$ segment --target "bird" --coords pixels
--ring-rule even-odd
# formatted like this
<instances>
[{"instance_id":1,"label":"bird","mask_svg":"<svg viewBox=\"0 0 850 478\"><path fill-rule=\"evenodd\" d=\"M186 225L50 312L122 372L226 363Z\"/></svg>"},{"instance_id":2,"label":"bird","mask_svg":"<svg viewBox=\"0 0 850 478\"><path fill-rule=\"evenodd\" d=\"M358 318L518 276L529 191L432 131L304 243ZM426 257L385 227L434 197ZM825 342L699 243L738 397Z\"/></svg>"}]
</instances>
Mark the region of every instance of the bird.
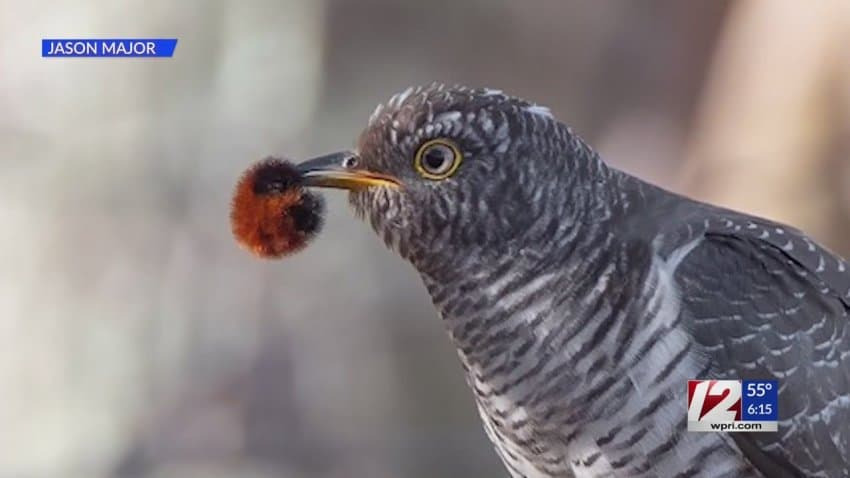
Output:
<instances>
[{"instance_id":1,"label":"bird","mask_svg":"<svg viewBox=\"0 0 850 478\"><path fill-rule=\"evenodd\" d=\"M850 265L798 229L777 222L698 201L656 186L608 165L595 150L544 106L496 90L435 83L406 89L375 109L353 149L319 156L297 165L306 186L346 189L355 214L367 221L386 245L416 268L456 350L486 433L512 478L595 477L850 477ZM686 381L693 379L728 380L768 379L778 381L778 433L695 433L686 430Z\"/></svg>"}]
</instances>

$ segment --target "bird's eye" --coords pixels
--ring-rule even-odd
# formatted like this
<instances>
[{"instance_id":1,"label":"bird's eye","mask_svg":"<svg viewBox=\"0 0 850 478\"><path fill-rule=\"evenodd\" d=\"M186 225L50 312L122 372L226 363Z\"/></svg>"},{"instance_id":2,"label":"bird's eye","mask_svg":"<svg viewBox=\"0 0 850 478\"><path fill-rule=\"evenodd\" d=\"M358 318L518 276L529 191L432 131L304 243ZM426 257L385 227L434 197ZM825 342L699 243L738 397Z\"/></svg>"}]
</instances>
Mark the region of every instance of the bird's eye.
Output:
<instances>
[{"instance_id":1,"label":"bird's eye","mask_svg":"<svg viewBox=\"0 0 850 478\"><path fill-rule=\"evenodd\" d=\"M425 142L417 151L414 164L417 171L425 178L435 180L444 179L452 175L457 169L462 159L462 155L457 147L454 143L444 139L436 139Z\"/></svg>"}]
</instances>

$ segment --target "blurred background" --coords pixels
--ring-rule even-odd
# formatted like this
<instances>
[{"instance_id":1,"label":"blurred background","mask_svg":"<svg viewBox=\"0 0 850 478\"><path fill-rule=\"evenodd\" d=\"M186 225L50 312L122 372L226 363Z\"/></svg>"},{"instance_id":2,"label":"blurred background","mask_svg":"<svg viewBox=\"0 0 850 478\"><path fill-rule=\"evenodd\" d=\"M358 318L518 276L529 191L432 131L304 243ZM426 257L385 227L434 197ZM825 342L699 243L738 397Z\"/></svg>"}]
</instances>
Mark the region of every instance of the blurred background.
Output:
<instances>
[{"instance_id":1,"label":"blurred background","mask_svg":"<svg viewBox=\"0 0 850 478\"><path fill-rule=\"evenodd\" d=\"M434 81L492 87L545 104L602 152L608 162L677 191L797 225L846 257L850 252L850 3L845 0L786 1L468 1L324 0L65 2L0 0L0 478L182 477L506 477L482 431L454 353L413 269L385 250L366 225L355 221L341 192L330 194L326 232L301 255L279 262L262 262L239 250L229 234L228 211L231 189L243 168L270 153L302 158L351 146L375 105L406 86ZM44 59L39 56L41 37L179 37L173 59Z\"/></svg>"}]
</instances>

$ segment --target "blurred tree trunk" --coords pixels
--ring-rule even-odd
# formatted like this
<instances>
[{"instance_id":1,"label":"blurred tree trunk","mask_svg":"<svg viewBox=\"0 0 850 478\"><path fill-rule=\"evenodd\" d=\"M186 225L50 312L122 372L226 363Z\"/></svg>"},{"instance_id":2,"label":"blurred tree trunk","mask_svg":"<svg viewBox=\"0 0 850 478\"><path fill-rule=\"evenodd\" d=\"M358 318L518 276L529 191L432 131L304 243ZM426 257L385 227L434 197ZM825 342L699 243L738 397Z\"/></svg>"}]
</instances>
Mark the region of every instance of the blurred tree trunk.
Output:
<instances>
[{"instance_id":1,"label":"blurred tree trunk","mask_svg":"<svg viewBox=\"0 0 850 478\"><path fill-rule=\"evenodd\" d=\"M743 1L734 3L719 44L690 143L684 190L693 191L702 199L790 223L810 233L833 248L847 254L850 250L850 238L848 206L850 199L846 193L848 169L846 137L850 107L847 98L850 59L846 55L846 46L850 39L850 3L845 0L823 0L816 2L780 1ZM835 102L837 88L845 102Z\"/></svg>"}]
</instances>

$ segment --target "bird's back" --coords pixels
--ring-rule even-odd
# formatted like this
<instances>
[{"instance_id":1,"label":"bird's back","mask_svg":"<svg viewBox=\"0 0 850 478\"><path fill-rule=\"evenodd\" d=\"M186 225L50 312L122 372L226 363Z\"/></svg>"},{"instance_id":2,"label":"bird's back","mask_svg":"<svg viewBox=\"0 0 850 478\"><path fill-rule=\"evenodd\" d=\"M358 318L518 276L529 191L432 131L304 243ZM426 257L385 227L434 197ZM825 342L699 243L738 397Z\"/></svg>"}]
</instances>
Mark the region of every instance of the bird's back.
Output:
<instances>
[{"instance_id":1,"label":"bird's back","mask_svg":"<svg viewBox=\"0 0 850 478\"><path fill-rule=\"evenodd\" d=\"M426 282L458 348L488 434L514 477L605 476L848 476L850 449L850 272L845 262L796 230L768 221L691 201L630 178L632 196L619 217L614 215L606 234L576 235L561 255L536 258L529 252L492 260L460 295L445 292L445 285ZM695 378L772 379L779 380L780 433L739 434L694 433L686 431L686 380Z\"/></svg>"},{"instance_id":2,"label":"bird's back","mask_svg":"<svg viewBox=\"0 0 850 478\"><path fill-rule=\"evenodd\" d=\"M702 354L710 358L712 366L709 376L713 378L778 380L779 386L779 431L775 433L735 433L733 439L745 457L767 477L805 476L850 477L850 268L843 259L825 249L800 231L774 222L706 205L695 203L691 214L680 225L668 224L668 230L675 231L685 239L698 237L699 243L680 264L675 273L675 280L681 295L684 325ZM670 245L661 239L662 249Z\"/></svg>"},{"instance_id":3,"label":"bird's back","mask_svg":"<svg viewBox=\"0 0 850 478\"><path fill-rule=\"evenodd\" d=\"M850 268L846 261L794 228L760 218L693 201L630 178L635 207L622 223L640 242L650 242L655 255L665 260L681 305L680 326L692 339L692 356L707 358L707 373L689 378L768 379L779 382L779 433L735 433L731 436L744 458L767 477L804 476L850 477Z\"/></svg>"}]
</instances>

